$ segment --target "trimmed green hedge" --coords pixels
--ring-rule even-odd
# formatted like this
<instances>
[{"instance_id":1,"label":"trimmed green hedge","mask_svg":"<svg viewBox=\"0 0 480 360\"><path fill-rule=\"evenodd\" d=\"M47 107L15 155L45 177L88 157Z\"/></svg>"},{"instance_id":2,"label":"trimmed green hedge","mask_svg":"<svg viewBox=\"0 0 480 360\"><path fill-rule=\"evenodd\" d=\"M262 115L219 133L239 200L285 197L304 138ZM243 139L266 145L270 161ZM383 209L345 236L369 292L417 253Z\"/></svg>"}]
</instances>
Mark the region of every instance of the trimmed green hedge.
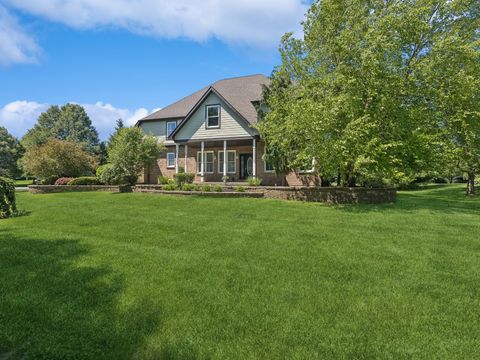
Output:
<instances>
[{"instance_id":1,"label":"trimmed green hedge","mask_svg":"<svg viewBox=\"0 0 480 360\"><path fill-rule=\"evenodd\" d=\"M97 177L78 177L68 182L68 185L101 185L101 183Z\"/></svg>"},{"instance_id":2,"label":"trimmed green hedge","mask_svg":"<svg viewBox=\"0 0 480 360\"><path fill-rule=\"evenodd\" d=\"M0 177L0 218L6 218L12 216L16 211L15 185L14 181L4 177Z\"/></svg>"}]
</instances>

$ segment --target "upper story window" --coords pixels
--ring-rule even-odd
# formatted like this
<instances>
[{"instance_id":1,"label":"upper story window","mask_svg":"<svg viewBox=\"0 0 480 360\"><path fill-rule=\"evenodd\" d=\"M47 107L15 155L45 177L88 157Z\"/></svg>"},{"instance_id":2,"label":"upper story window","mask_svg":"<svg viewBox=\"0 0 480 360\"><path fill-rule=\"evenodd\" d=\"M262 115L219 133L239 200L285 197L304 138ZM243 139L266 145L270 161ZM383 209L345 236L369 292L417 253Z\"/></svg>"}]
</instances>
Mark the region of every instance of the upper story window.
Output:
<instances>
[{"instance_id":1,"label":"upper story window","mask_svg":"<svg viewBox=\"0 0 480 360\"><path fill-rule=\"evenodd\" d=\"M175 129L177 125L176 121L170 121L166 123L167 134L167 138L168 137L172 134Z\"/></svg>"},{"instance_id":2,"label":"upper story window","mask_svg":"<svg viewBox=\"0 0 480 360\"><path fill-rule=\"evenodd\" d=\"M220 128L220 105L207 105L206 108L206 127L207 129L214 128Z\"/></svg>"}]
</instances>

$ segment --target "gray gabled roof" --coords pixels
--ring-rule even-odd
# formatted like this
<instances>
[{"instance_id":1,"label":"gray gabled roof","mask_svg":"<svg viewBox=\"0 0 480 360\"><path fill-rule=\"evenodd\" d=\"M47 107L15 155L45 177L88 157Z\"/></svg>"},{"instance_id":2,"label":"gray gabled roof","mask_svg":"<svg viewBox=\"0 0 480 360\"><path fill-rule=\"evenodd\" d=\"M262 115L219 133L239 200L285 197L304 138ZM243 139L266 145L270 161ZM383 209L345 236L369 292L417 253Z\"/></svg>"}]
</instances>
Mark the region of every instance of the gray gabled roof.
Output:
<instances>
[{"instance_id":1,"label":"gray gabled roof","mask_svg":"<svg viewBox=\"0 0 480 360\"><path fill-rule=\"evenodd\" d=\"M173 118L182 118L186 117L204 95L213 88L231 106L244 118L250 123L253 124L257 122L257 111L253 103L260 100L263 89L263 85L270 85L270 79L262 74L253 75L226 79L220 80L152 114L140 120L140 122L154 120Z\"/></svg>"}]
</instances>

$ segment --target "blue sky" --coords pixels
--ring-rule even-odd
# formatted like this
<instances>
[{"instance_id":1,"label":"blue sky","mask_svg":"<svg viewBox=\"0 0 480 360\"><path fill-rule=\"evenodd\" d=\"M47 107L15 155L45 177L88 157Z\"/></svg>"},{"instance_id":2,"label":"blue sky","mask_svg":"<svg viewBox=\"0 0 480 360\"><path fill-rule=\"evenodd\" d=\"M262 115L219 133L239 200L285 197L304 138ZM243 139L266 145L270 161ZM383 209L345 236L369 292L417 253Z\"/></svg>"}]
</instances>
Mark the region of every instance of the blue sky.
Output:
<instances>
[{"instance_id":1,"label":"blue sky","mask_svg":"<svg viewBox=\"0 0 480 360\"><path fill-rule=\"evenodd\" d=\"M40 112L52 104L77 103L84 105L103 139L107 138L117 118L122 117L129 125L154 110L164 106L210 83L222 78L258 73L268 75L279 61L277 47L281 35L289 30L299 33L300 24L307 5L300 0L222 0L179 0L175 1L161 0L114 1L100 0L0 0L0 126L5 126L15 136L20 137L33 125Z\"/></svg>"}]
</instances>

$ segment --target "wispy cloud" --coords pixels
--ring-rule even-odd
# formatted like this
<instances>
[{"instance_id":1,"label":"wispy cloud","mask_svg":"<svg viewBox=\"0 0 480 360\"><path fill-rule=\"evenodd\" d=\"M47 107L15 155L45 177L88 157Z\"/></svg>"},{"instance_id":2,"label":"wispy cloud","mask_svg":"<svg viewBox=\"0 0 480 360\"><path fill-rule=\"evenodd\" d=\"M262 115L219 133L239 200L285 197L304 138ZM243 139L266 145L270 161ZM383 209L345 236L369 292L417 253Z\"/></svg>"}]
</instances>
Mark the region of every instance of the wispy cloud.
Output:
<instances>
[{"instance_id":1,"label":"wispy cloud","mask_svg":"<svg viewBox=\"0 0 480 360\"><path fill-rule=\"evenodd\" d=\"M40 49L36 42L20 25L17 20L5 7L0 4L0 66L6 66L17 63L30 63L35 62Z\"/></svg>"},{"instance_id":2,"label":"wispy cloud","mask_svg":"<svg viewBox=\"0 0 480 360\"><path fill-rule=\"evenodd\" d=\"M94 104L81 104L84 108L98 131L101 139L106 139L113 131L117 119L122 118L126 125L133 125L138 120L144 117L157 109L150 111L144 108L140 108L132 110L124 108L117 108L110 104L106 104L102 102L98 102ZM20 138L34 125L39 115L49 107L49 104L35 102L22 100L9 103L0 109L0 125L5 127L14 135Z\"/></svg>"},{"instance_id":3,"label":"wispy cloud","mask_svg":"<svg viewBox=\"0 0 480 360\"><path fill-rule=\"evenodd\" d=\"M165 38L184 38L196 41L204 41L210 38L215 38L228 43L266 47L276 47L282 34L288 31L299 31L301 20L307 8L306 3L302 0L189 0L115 0L71 0L67 1L53 0L6 0L10 5L20 10L80 29L108 28L113 27L122 28L136 33Z\"/></svg>"}]
</instances>

